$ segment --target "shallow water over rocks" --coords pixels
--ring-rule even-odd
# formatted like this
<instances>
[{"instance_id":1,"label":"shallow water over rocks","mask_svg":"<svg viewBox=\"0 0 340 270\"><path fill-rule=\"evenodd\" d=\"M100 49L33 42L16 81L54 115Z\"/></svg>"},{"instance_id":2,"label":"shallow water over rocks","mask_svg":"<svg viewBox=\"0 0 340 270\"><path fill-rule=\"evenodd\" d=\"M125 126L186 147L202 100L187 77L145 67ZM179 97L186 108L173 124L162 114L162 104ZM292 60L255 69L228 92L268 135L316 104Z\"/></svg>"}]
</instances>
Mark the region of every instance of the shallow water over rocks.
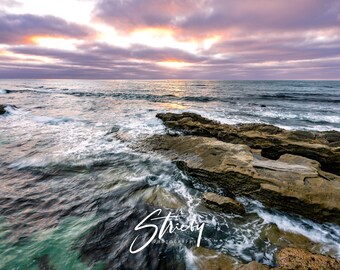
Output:
<instances>
[{"instance_id":1,"label":"shallow water over rocks","mask_svg":"<svg viewBox=\"0 0 340 270\"><path fill-rule=\"evenodd\" d=\"M213 192L223 195L221 190L207 186L191 176L184 175L171 160L155 153L142 152L135 148L138 142L150 135L165 133L165 128L160 120L155 117L156 113L170 111L180 112L186 110L201 113L214 119L230 123L251 122L264 122L286 127L328 130L340 128L338 119L337 94L339 83L330 82L333 91L323 87L328 82L307 82L305 88L298 91L294 82L288 87L286 83L202 82L186 81L127 82L123 81L22 81L1 81L1 104L6 104L6 113L0 117L0 269L36 269L47 265L56 269L95 269L138 266L153 269L191 269L189 249L196 245L198 231L177 232L166 236L167 243L153 243L139 254L130 254L127 249L135 237L134 224L159 207L173 207L161 210L164 215L171 211L182 215L182 222L194 220L205 225L201 243L202 247L219 251L244 263L255 260L273 266L276 249L286 244L263 232L270 226L277 226L281 234L298 234L307 239L304 248L340 257L340 228L332 223L319 223L265 207L256 201L241 197L235 198L245 206L246 214L242 216L212 211L200 203L205 192ZM322 94L332 91L332 96L326 101L312 95L316 89ZM307 94L309 107L300 106ZM278 96L284 89L294 96ZM174 197L167 204L163 204L170 193ZM162 198L162 204L158 203L158 196Z\"/></svg>"}]
</instances>

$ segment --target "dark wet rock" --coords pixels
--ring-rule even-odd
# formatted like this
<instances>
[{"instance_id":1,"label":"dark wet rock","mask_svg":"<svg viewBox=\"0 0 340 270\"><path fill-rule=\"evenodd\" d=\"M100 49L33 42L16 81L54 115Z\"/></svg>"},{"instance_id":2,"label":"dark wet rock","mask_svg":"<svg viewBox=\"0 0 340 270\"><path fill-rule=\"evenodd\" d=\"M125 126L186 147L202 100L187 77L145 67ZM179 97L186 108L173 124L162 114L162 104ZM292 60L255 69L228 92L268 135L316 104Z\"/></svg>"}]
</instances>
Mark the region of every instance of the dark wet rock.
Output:
<instances>
[{"instance_id":1,"label":"dark wet rock","mask_svg":"<svg viewBox=\"0 0 340 270\"><path fill-rule=\"evenodd\" d=\"M322 135L329 143L338 142L340 141L340 133L336 131L324 131L326 132L322 132Z\"/></svg>"},{"instance_id":2,"label":"dark wet rock","mask_svg":"<svg viewBox=\"0 0 340 270\"><path fill-rule=\"evenodd\" d=\"M221 211L227 213L232 213L241 214L241 215L245 214L245 209L240 203L233 199L228 197L221 196L215 193L210 192L206 192L205 194L204 192L203 200L205 204L207 207L216 211Z\"/></svg>"},{"instance_id":3,"label":"dark wet rock","mask_svg":"<svg viewBox=\"0 0 340 270\"><path fill-rule=\"evenodd\" d=\"M0 115L5 114L6 113L5 106L4 105L0 105Z\"/></svg>"},{"instance_id":4,"label":"dark wet rock","mask_svg":"<svg viewBox=\"0 0 340 270\"><path fill-rule=\"evenodd\" d=\"M167 245L166 242L158 243L153 242L140 252L132 254L130 252L130 247L133 240L138 236L137 248L148 241L152 235L154 231L153 229L144 229L137 231L134 230L135 226L154 210L150 208L140 207L134 207L132 208L127 208L116 211L93 227L80 244L80 251L82 259L93 266L93 264L102 265L104 269L151 269L149 270L158 269L170 270L177 269L185 269L185 262L179 251L179 247L172 245ZM171 238L162 237L166 240L173 240L177 238L172 233ZM158 226L159 228L162 222L160 219ZM158 221L154 221L153 224L157 223Z\"/></svg>"},{"instance_id":5,"label":"dark wet rock","mask_svg":"<svg viewBox=\"0 0 340 270\"><path fill-rule=\"evenodd\" d=\"M43 256L38 259L38 264L39 270L54 270L53 266L52 266L49 261L49 257L47 254Z\"/></svg>"},{"instance_id":6,"label":"dark wet rock","mask_svg":"<svg viewBox=\"0 0 340 270\"><path fill-rule=\"evenodd\" d=\"M168 113L159 113L156 116L163 121L166 126L172 129L183 132L188 135L194 135L210 137L214 137L222 141L235 144L245 144L252 148L258 149L262 149L262 156L272 159L277 159L284 154L290 154L303 156L318 161L321 165L323 170L340 175L340 133L335 131L320 132L300 131L288 131L272 125L262 124L244 124L234 125L222 124L216 121L210 120L194 113L184 113L180 114Z\"/></svg>"},{"instance_id":7,"label":"dark wet rock","mask_svg":"<svg viewBox=\"0 0 340 270\"><path fill-rule=\"evenodd\" d=\"M117 125L113 126L107 133L108 134L110 134L118 132L120 129L121 128Z\"/></svg>"},{"instance_id":8,"label":"dark wet rock","mask_svg":"<svg viewBox=\"0 0 340 270\"><path fill-rule=\"evenodd\" d=\"M302 235L287 231L284 231L278 228L276 224L271 223L264 226L261 232L259 241L263 242L264 241L269 242L277 247L281 248L288 247L293 247L305 249L314 252L319 253L322 249L322 245L319 243L314 243L308 238Z\"/></svg>"},{"instance_id":9,"label":"dark wet rock","mask_svg":"<svg viewBox=\"0 0 340 270\"><path fill-rule=\"evenodd\" d=\"M340 270L340 261L331 257L312 253L305 250L291 247L287 247L280 250L276 255L276 259L278 266L283 269L306 270Z\"/></svg>"},{"instance_id":10,"label":"dark wet rock","mask_svg":"<svg viewBox=\"0 0 340 270\"><path fill-rule=\"evenodd\" d=\"M334 131L326 131L322 133L324 138L329 142L329 146L332 147L340 147L340 132Z\"/></svg>"},{"instance_id":11,"label":"dark wet rock","mask_svg":"<svg viewBox=\"0 0 340 270\"><path fill-rule=\"evenodd\" d=\"M319 162L306 158L288 154L282 155L278 160L262 159L257 159L247 145L226 143L214 138L191 136L178 136L156 135L146 140L144 144L170 158L175 162L179 168L208 185L217 188L222 188L235 196L239 195L248 196L262 201L265 205L286 211L296 213L314 219L334 222L340 224L339 216L340 212L340 177L321 170Z\"/></svg>"}]
</instances>

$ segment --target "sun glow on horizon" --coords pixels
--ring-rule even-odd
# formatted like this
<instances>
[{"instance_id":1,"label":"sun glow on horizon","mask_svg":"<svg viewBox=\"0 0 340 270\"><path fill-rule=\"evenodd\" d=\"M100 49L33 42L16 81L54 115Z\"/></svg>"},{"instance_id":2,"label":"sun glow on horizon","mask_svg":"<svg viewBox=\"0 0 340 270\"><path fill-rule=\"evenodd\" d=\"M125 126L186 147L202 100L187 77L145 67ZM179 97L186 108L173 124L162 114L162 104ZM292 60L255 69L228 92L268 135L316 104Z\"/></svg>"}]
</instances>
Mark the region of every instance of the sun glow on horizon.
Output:
<instances>
[{"instance_id":1,"label":"sun glow on horizon","mask_svg":"<svg viewBox=\"0 0 340 270\"><path fill-rule=\"evenodd\" d=\"M307 0L298 1L294 10L285 0L278 0L271 4L260 6L252 1L218 0L183 1L125 0L60 0L56 1L32 0L0 0L0 77L8 76L19 77L50 77L133 78L156 78L245 79L299 79L314 78L339 79L340 58L338 45L340 41L339 22L340 5L333 1L325 5L322 0L317 0L309 5ZM63 71L65 66L69 67L70 75ZM36 70L40 64L41 76ZM27 68L27 72L23 72L20 67Z\"/></svg>"},{"instance_id":2,"label":"sun glow on horizon","mask_svg":"<svg viewBox=\"0 0 340 270\"><path fill-rule=\"evenodd\" d=\"M180 69L192 66L192 63L185 62L177 60L168 60L170 61L165 61L157 62L158 65L169 68L176 69Z\"/></svg>"}]
</instances>

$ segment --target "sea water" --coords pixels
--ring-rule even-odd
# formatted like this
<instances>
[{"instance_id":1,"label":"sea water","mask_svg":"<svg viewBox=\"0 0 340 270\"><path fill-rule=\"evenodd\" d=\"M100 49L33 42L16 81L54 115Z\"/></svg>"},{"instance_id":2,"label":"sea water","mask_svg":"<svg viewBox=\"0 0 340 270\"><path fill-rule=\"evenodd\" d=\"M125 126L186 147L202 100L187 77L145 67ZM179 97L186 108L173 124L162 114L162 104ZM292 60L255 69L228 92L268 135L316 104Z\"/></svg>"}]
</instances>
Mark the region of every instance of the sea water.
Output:
<instances>
[{"instance_id":1,"label":"sea water","mask_svg":"<svg viewBox=\"0 0 340 270\"><path fill-rule=\"evenodd\" d=\"M340 130L340 81L196 81L174 80L150 81L34 80L0 80L0 104L6 104L6 114L0 117L0 269L35 269L49 265L57 269L98 269L131 262L136 268L146 266L156 269L175 264L184 265L189 269L195 267L190 262L193 255L187 243L196 243L197 235L190 230L177 233L171 237L179 243L173 247L151 244L140 254L129 254L129 248L135 237L133 233L135 222L153 211L140 200L140 190L157 186L179 198L184 205L181 215L188 221L193 220L205 225L201 243L204 247L216 250L235 257L244 263L254 260L271 265L275 265L274 255L279 247L261 238L261 231L269 224L276 224L279 229L302 235L319 246L318 252L340 257L340 227L330 223L322 224L264 207L261 203L244 198L237 198L246 206L247 214L243 217L200 210L200 199L205 191L217 192L184 174L169 160L153 153L140 152L133 147L143 139L154 134L164 134L167 130L155 116L158 112L194 112L223 123L266 123L289 129L316 130ZM158 260L166 262L160 265Z\"/></svg>"}]
</instances>

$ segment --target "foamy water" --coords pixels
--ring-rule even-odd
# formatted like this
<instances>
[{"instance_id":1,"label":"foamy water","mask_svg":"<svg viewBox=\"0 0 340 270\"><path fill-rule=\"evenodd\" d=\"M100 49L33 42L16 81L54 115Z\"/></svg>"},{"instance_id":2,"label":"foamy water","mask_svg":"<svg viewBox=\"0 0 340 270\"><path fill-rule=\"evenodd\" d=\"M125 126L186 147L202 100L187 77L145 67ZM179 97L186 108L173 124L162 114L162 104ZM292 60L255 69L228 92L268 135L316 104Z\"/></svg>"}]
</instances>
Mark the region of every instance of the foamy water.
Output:
<instances>
[{"instance_id":1,"label":"foamy water","mask_svg":"<svg viewBox=\"0 0 340 270\"><path fill-rule=\"evenodd\" d=\"M164 81L86 81L54 80L2 80L0 84L0 104L6 104L6 114L0 117L0 178L0 239L1 269L31 269L35 269L44 255L48 255L50 263L57 269L93 269L99 265L91 259L83 259L80 246L93 227L111 217L121 216L121 210L131 211L131 216L118 221L118 226L133 222L132 216L139 215L134 209L148 210L138 199L138 191L145 188L158 186L180 198L184 205L180 213L184 216L183 222L193 220L206 224L201 245L233 256L244 262L255 260L274 266L273 257L278 248L274 243L261 241L261 231L269 224L276 224L279 229L303 235L320 247L318 251L340 257L340 239L339 226L332 224L321 224L295 216L265 208L258 202L243 198L237 198L246 206L247 214L245 218L202 210L200 199L205 191L219 192L203 185L179 171L168 159L151 153L140 153L132 147L139 141L153 134L165 133L164 125L154 116L159 112L175 112L192 111L225 123L264 122L291 129L328 130L340 130L340 82L310 82L292 81L270 82ZM185 263L188 269L194 268L194 256L185 245L180 245L174 250L168 247L158 249L167 258ZM176 234L175 239L196 240L198 234L185 232ZM112 238L124 247L133 241L128 239ZM128 258L139 263L146 259L142 256ZM124 225L127 231L132 230L128 225Z\"/></svg>"}]
</instances>

